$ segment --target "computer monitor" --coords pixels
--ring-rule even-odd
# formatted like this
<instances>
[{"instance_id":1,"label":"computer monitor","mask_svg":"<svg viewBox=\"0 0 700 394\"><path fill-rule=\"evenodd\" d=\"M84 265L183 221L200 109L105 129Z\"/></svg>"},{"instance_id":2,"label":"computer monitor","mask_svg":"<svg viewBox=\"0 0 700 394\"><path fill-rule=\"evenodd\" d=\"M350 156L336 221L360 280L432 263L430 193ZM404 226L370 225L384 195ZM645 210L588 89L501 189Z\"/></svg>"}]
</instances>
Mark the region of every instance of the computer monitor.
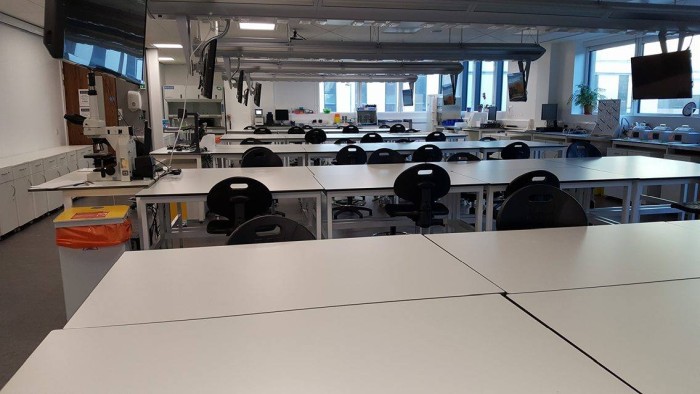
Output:
<instances>
[{"instance_id":1,"label":"computer monitor","mask_svg":"<svg viewBox=\"0 0 700 394\"><path fill-rule=\"evenodd\" d=\"M403 106L412 106L414 105L413 100L413 91L410 89L403 89L402 92Z\"/></svg>"},{"instance_id":2,"label":"computer monitor","mask_svg":"<svg viewBox=\"0 0 700 394\"><path fill-rule=\"evenodd\" d=\"M278 122L289 121L289 110L283 109L276 109L275 112L275 120Z\"/></svg>"},{"instance_id":3,"label":"computer monitor","mask_svg":"<svg viewBox=\"0 0 700 394\"><path fill-rule=\"evenodd\" d=\"M497 107L493 106L495 107L489 107L488 110L488 121L493 122L495 122L497 117Z\"/></svg>"},{"instance_id":4,"label":"computer monitor","mask_svg":"<svg viewBox=\"0 0 700 394\"><path fill-rule=\"evenodd\" d=\"M255 115L257 117L262 117L263 115L263 109L256 109L258 108L254 109Z\"/></svg>"},{"instance_id":5,"label":"computer monitor","mask_svg":"<svg viewBox=\"0 0 700 394\"><path fill-rule=\"evenodd\" d=\"M558 107L557 104L542 104L542 111L541 120L545 120L547 123L547 127L552 127L556 128L557 126Z\"/></svg>"}]
</instances>

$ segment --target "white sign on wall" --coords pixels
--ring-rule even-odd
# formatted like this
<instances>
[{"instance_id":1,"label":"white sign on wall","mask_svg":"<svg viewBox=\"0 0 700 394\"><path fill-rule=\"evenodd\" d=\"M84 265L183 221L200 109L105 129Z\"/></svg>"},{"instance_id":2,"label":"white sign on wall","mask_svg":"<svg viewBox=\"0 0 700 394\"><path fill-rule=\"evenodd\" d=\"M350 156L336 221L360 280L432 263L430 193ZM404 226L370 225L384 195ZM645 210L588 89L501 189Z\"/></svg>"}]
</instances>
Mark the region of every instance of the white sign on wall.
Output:
<instances>
[{"instance_id":1,"label":"white sign on wall","mask_svg":"<svg viewBox=\"0 0 700 394\"><path fill-rule=\"evenodd\" d=\"M89 100L88 89L78 89L79 99L79 107L89 107Z\"/></svg>"}]
</instances>

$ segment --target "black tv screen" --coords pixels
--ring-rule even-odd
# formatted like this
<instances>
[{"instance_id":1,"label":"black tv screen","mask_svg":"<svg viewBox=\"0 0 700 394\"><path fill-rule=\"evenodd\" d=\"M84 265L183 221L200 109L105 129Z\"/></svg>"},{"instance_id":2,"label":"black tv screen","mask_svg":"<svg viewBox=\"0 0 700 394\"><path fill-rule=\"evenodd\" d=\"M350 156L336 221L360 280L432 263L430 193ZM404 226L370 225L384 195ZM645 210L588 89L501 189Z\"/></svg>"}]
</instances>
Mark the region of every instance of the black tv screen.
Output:
<instances>
[{"instance_id":1,"label":"black tv screen","mask_svg":"<svg viewBox=\"0 0 700 394\"><path fill-rule=\"evenodd\" d=\"M44 43L54 58L59 58L100 71L106 72L134 83L141 84L143 80L144 47L146 26L146 0L46 0L45 9Z\"/></svg>"},{"instance_id":2,"label":"black tv screen","mask_svg":"<svg viewBox=\"0 0 700 394\"><path fill-rule=\"evenodd\" d=\"M200 81L199 86L201 95L206 98L211 99L213 94L213 85L215 66L217 45L217 41L215 38L204 47L202 54L202 70L200 76Z\"/></svg>"},{"instance_id":3,"label":"black tv screen","mask_svg":"<svg viewBox=\"0 0 700 394\"><path fill-rule=\"evenodd\" d=\"M410 89L403 89L402 92L403 106L413 106L413 91Z\"/></svg>"},{"instance_id":4,"label":"black tv screen","mask_svg":"<svg viewBox=\"0 0 700 394\"><path fill-rule=\"evenodd\" d=\"M527 102L527 96L524 77L523 73L512 73L508 75L508 85L509 101L514 102Z\"/></svg>"},{"instance_id":5,"label":"black tv screen","mask_svg":"<svg viewBox=\"0 0 700 394\"><path fill-rule=\"evenodd\" d=\"M659 99L692 98L692 76L691 55L690 50L654 55L635 57L631 58L632 94L633 99Z\"/></svg>"}]
</instances>

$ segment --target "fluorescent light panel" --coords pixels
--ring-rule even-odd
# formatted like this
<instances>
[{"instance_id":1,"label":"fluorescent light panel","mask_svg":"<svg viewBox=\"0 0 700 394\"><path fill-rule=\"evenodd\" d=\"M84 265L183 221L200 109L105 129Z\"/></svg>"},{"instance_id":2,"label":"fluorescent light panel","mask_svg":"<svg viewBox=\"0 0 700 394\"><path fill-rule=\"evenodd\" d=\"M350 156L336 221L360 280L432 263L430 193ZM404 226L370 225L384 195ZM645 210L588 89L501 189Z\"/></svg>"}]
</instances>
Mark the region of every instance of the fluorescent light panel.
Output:
<instances>
[{"instance_id":1,"label":"fluorescent light panel","mask_svg":"<svg viewBox=\"0 0 700 394\"><path fill-rule=\"evenodd\" d=\"M158 60L161 62L172 61L176 60L172 57L159 57Z\"/></svg>"},{"instance_id":2,"label":"fluorescent light panel","mask_svg":"<svg viewBox=\"0 0 700 394\"><path fill-rule=\"evenodd\" d=\"M260 30L271 31L275 29L276 25L273 23L266 23L244 22L239 22L239 28L242 30Z\"/></svg>"},{"instance_id":3,"label":"fluorescent light panel","mask_svg":"<svg viewBox=\"0 0 700 394\"><path fill-rule=\"evenodd\" d=\"M166 43L157 43L152 45L155 47L161 49L181 49L184 47L180 44Z\"/></svg>"}]
</instances>

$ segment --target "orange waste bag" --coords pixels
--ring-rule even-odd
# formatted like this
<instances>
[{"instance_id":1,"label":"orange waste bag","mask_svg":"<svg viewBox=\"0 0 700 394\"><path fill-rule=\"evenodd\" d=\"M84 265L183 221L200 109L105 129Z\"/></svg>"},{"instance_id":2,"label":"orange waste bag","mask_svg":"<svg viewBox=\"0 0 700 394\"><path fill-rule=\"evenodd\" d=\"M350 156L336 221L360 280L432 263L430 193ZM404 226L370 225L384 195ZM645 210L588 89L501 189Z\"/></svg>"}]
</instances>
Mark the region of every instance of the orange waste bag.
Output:
<instances>
[{"instance_id":1,"label":"orange waste bag","mask_svg":"<svg viewBox=\"0 0 700 394\"><path fill-rule=\"evenodd\" d=\"M74 249L83 249L113 246L126 242L131 238L131 223L128 219L122 223L58 228L56 230L56 245Z\"/></svg>"}]
</instances>

